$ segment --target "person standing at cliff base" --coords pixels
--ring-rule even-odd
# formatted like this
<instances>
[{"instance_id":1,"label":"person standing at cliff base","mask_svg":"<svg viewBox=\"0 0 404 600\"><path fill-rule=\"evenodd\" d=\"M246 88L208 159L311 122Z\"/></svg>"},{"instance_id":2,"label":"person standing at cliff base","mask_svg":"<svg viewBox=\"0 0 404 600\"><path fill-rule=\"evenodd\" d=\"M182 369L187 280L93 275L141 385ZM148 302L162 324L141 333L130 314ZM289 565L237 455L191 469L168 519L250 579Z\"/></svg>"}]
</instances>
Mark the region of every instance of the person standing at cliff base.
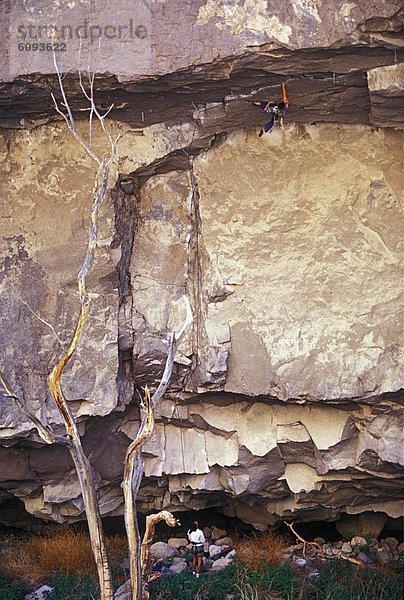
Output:
<instances>
[{"instance_id":1,"label":"person standing at cliff base","mask_svg":"<svg viewBox=\"0 0 404 600\"><path fill-rule=\"evenodd\" d=\"M269 133L272 129L275 123L279 123L282 128L283 126L283 119L289 106L289 102L286 93L286 88L284 83L282 83L282 88L283 96L282 100L276 102L274 101L269 101L265 100L261 101L254 101L253 104L261 107L263 111L271 115L270 120L265 124L264 128L259 131L259 138L265 133L263 132Z\"/></svg>"},{"instance_id":2,"label":"person standing at cliff base","mask_svg":"<svg viewBox=\"0 0 404 600\"><path fill-rule=\"evenodd\" d=\"M199 528L198 521L193 521L191 526L187 534L188 538L192 545L192 572L198 579L201 568L202 563L202 559L204 555L204 547L205 537L203 533Z\"/></svg>"}]
</instances>

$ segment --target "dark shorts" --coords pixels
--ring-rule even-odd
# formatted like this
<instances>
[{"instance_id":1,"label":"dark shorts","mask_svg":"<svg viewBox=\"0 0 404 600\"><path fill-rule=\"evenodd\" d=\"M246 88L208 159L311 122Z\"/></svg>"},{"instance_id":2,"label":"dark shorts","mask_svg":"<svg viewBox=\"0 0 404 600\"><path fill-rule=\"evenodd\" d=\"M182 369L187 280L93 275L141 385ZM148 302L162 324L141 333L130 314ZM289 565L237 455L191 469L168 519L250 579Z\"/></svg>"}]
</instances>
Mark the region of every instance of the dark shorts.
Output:
<instances>
[{"instance_id":1,"label":"dark shorts","mask_svg":"<svg viewBox=\"0 0 404 600\"><path fill-rule=\"evenodd\" d=\"M204 555L204 546L202 545L192 545L192 554L197 557L203 557Z\"/></svg>"}]
</instances>

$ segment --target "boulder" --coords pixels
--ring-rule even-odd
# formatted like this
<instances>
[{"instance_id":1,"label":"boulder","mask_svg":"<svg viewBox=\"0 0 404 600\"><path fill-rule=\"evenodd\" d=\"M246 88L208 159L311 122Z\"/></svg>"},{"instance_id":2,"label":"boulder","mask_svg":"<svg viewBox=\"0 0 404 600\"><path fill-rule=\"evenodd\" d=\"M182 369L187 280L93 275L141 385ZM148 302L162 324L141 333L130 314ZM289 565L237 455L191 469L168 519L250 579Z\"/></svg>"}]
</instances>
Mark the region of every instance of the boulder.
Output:
<instances>
[{"instance_id":1,"label":"boulder","mask_svg":"<svg viewBox=\"0 0 404 600\"><path fill-rule=\"evenodd\" d=\"M151 553L156 560L165 559L176 556L178 555L178 551L171 547L167 543L159 541L151 545L150 550Z\"/></svg>"},{"instance_id":2,"label":"boulder","mask_svg":"<svg viewBox=\"0 0 404 600\"><path fill-rule=\"evenodd\" d=\"M351 540L350 544L351 544L352 547L358 547L367 545L367 543L366 539L360 536L354 536Z\"/></svg>"},{"instance_id":3,"label":"boulder","mask_svg":"<svg viewBox=\"0 0 404 600\"><path fill-rule=\"evenodd\" d=\"M189 541L185 538L170 538L168 541L168 545L172 548L179 550L180 548L184 548L188 545Z\"/></svg>"},{"instance_id":4,"label":"boulder","mask_svg":"<svg viewBox=\"0 0 404 600\"><path fill-rule=\"evenodd\" d=\"M218 559L214 562L211 569L212 571L216 571L221 570L228 566L232 561L232 557L227 556Z\"/></svg>"},{"instance_id":5,"label":"boulder","mask_svg":"<svg viewBox=\"0 0 404 600\"><path fill-rule=\"evenodd\" d=\"M380 544L380 546L387 549L391 552L395 552L397 549L399 544L397 539L393 537L390 537L383 539Z\"/></svg>"},{"instance_id":6,"label":"boulder","mask_svg":"<svg viewBox=\"0 0 404 600\"><path fill-rule=\"evenodd\" d=\"M337 530L347 539L351 538L353 531L356 536L366 536L375 537L379 536L387 520L387 514L382 512L365 511L361 513L353 515L346 514L342 514L340 518L336 523ZM376 182L373 183L370 188L370 195L380 193L377 190Z\"/></svg>"},{"instance_id":7,"label":"boulder","mask_svg":"<svg viewBox=\"0 0 404 600\"><path fill-rule=\"evenodd\" d=\"M211 527L207 526L206 525L203 529L203 531L205 538L209 538L211 537L212 529Z\"/></svg>"},{"instance_id":8,"label":"boulder","mask_svg":"<svg viewBox=\"0 0 404 600\"><path fill-rule=\"evenodd\" d=\"M44 585L33 592L25 596L25 600L46 600L47 596L46 592L50 592L53 591L53 588L49 586L45 585Z\"/></svg>"},{"instance_id":9,"label":"boulder","mask_svg":"<svg viewBox=\"0 0 404 600\"><path fill-rule=\"evenodd\" d=\"M216 545L213 544L209 546L209 554L210 558L215 559L215 557L219 556L223 550L223 547Z\"/></svg>"},{"instance_id":10,"label":"boulder","mask_svg":"<svg viewBox=\"0 0 404 600\"><path fill-rule=\"evenodd\" d=\"M185 560L181 559L176 559L175 557L172 564L169 568L169 574L172 575L176 575L185 571L189 568Z\"/></svg>"},{"instance_id":11,"label":"boulder","mask_svg":"<svg viewBox=\"0 0 404 600\"><path fill-rule=\"evenodd\" d=\"M210 536L213 542L217 542L215 541L225 537L227 534L227 532L225 530L217 528L215 525L212 529L211 534L211 536Z\"/></svg>"},{"instance_id":12,"label":"boulder","mask_svg":"<svg viewBox=\"0 0 404 600\"><path fill-rule=\"evenodd\" d=\"M117 589L114 595L114 600L130 600L131 596L130 591L130 586L129 582L127 582Z\"/></svg>"},{"instance_id":13,"label":"boulder","mask_svg":"<svg viewBox=\"0 0 404 600\"><path fill-rule=\"evenodd\" d=\"M225 538L221 538L215 541L215 545L220 546L229 546L231 547L233 545L232 538L228 537L223 537Z\"/></svg>"}]
</instances>

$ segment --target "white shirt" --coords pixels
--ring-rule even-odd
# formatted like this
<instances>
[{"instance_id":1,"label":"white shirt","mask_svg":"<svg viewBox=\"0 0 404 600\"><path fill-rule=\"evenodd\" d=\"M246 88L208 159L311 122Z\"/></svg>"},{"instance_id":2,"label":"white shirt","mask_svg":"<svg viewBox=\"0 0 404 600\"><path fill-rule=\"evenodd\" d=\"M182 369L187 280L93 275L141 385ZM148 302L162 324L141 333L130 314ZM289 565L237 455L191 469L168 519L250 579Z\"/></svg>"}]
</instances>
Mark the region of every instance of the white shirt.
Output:
<instances>
[{"instance_id":1,"label":"white shirt","mask_svg":"<svg viewBox=\"0 0 404 600\"><path fill-rule=\"evenodd\" d=\"M201 529L196 529L196 531L194 531L188 530L188 537L191 543L196 544L202 544L205 542L205 538L203 533Z\"/></svg>"}]
</instances>

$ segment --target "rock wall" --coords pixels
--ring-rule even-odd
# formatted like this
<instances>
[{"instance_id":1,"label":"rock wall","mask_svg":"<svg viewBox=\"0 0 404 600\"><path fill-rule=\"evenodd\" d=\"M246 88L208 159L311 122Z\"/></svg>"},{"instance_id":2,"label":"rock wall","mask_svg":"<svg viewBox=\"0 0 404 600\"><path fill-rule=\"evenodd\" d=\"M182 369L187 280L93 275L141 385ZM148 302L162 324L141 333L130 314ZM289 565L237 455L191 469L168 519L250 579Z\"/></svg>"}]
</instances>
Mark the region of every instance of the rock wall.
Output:
<instances>
[{"instance_id":1,"label":"rock wall","mask_svg":"<svg viewBox=\"0 0 404 600\"><path fill-rule=\"evenodd\" d=\"M66 394L81 423L84 446L96 470L103 514L118 514L123 510L120 480L125 452L139 425L135 386L159 380L167 351L167 331L178 329L183 317L180 304L172 305L185 293L191 298L195 324L178 352L171 391L156 412L156 432L146 448L146 478L140 494L140 510L162 507L198 509L214 505L261 528L291 514L301 520L338 518L340 513L383 512L396 518L400 513L401 430L398 392L402 385L400 370L400 265L402 216L400 210L400 132L363 127L299 125L259 140L252 130L240 132L190 162L190 170L150 176L141 187L113 176L109 201L104 207L99 248L91 281L92 315L77 355L63 379ZM2 337L5 350L1 368L36 415L58 429L61 423L46 390L46 377L62 346L66 346L78 306L75 277L85 249L93 168L61 125L4 135L4 164L11 177L2 183L3 215L9 207L9 219L3 219ZM74 469L64 448L40 448L34 429L9 398L1 404L3 450L1 476L2 497L18 496L33 515L60 521L81 519L83 507ZM146 147L147 139L129 136L127 127L115 125L123 135L117 163L128 168L128 154L152 157L165 149Z\"/></svg>"},{"instance_id":2,"label":"rock wall","mask_svg":"<svg viewBox=\"0 0 404 600\"><path fill-rule=\"evenodd\" d=\"M146 476L139 494L139 510L217 507L262 529L290 515L301 520L338 519L342 513L400 516L402 462L402 239L403 96L400 33L402 13L398 2L362 2L351 5L333 2L275 3L270 14L266 3L245 1L169 2L142 3L155 11L148 25L153 34L153 59L134 71L133 56L102 47L95 94L102 108L115 101L109 125L118 140L116 160L102 212L98 248L90 279L91 315L77 352L63 376L64 391L79 422L84 448L94 466L103 515L122 514L121 482L125 450L138 429L140 388L157 384L164 368L170 331L179 330L184 317L183 296L190 300L194 321L177 353L170 388L156 412L156 431L145 449ZM33 414L62 434L63 428L46 386L47 375L69 341L78 309L77 274L85 255L94 166L56 117L49 93L56 85L52 67L44 54L34 61L10 61L1 65L0 206L1 371ZM44 447L32 424L0 389L0 522L16 522L15 511L6 512L13 498L22 499L28 512L43 519L75 521L83 518L83 504L72 463L64 447ZM266 118L251 100L279 94L279 83L286 79L291 102L287 126L259 139L256 132ZM85 105L74 74L63 79L83 136L88 126L80 118ZM27 3L14 3L6 13L10 35L26 14ZM89 9L84 1L64 9L78 26ZM100 127L94 124L94 144L101 153L107 151ZM50 3L52 19L62 18L60 3ZM120 18L133 18L129 5L121 1ZM36 27L41 0L28 12ZM111 13L107 2L98 16L107 23ZM199 43L210 34L211 45Z\"/></svg>"}]
</instances>

